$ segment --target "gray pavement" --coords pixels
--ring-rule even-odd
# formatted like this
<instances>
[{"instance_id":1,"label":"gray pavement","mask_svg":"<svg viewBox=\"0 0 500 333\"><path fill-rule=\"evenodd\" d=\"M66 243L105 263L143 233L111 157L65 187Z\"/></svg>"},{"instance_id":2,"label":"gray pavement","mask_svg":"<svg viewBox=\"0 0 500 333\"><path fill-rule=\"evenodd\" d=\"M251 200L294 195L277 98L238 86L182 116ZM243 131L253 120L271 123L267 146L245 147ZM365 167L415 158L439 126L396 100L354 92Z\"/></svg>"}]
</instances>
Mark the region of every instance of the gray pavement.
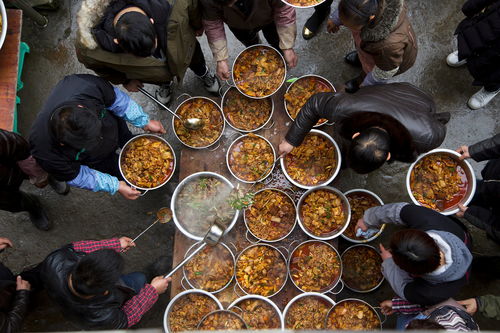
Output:
<instances>
[{"instance_id":1,"label":"gray pavement","mask_svg":"<svg viewBox=\"0 0 500 333\"><path fill-rule=\"evenodd\" d=\"M26 214L12 214L0 211L0 236L9 237L16 247L0 254L0 260L15 271L20 271L26 266L40 261L53 250L64 244L81 239L101 239L115 236L136 234L152 220L151 213L163 206L167 207L175 183L150 193L136 201L127 201L118 195L112 196L73 189L68 196L59 196L49 189L39 190L25 183L22 189L39 196L55 226L50 232L39 232L31 224ZM453 48L453 31L462 17L460 10L463 1L444 0L440 1L408 1L411 17L419 42L419 53L416 65L398 79L413 83L433 93L440 111L450 111L452 115L443 147L454 149L462 144L471 144L499 132L499 118L500 96L482 110L473 111L467 108L466 101L478 88L471 86L472 79L465 68L453 69L446 66L445 57ZM20 95L22 100L19 112L21 134L27 136L32 122L53 86L65 75L88 72L77 61L74 53L73 42L76 30L75 14L79 6L79 1L63 0L59 11L47 13L51 22L46 29L40 30L27 18L23 27L23 40L31 46L31 54L27 55L23 79L26 85ZM316 38L305 42L300 35L300 30L313 9L298 10L299 35L296 46L300 64L290 72L290 76L309 74L324 75L337 86L357 75L357 71L342 62L344 54L354 48L349 32L343 30L333 37L323 30ZM334 185L343 190L354 188L367 188L379 194L385 202L410 201L403 182L408 165L394 163L366 176L357 175L349 171L344 171ZM138 243L137 249L126 254L127 271L142 270L159 256L171 254L172 246L173 225L157 225L154 232L147 233ZM76 328L64 319L43 293L37 297L39 304L27 318L24 331L62 331ZM483 280L473 276L471 284L464 289L459 297L469 297L486 293L500 294L499 280ZM169 298L163 296L137 327L161 327L163 311ZM500 247L486 239L483 232L471 227L474 237L474 252L482 254L499 254ZM176 93L186 92L195 95L207 95L192 73L188 72L183 85ZM170 128L170 116L136 93L135 97L154 118L162 120ZM393 295L386 283L380 290L362 297L374 305ZM242 50L242 46L228 32L231 60ZM477 320L483 330L497 328L499 324L477 315ZM207 60L212 63L205 37L200 37ZM472 163L478 175L483 165ZM168 139L178 148L178 142L169 134ZM395 321L391 318L384 327L391 328ZM390 229L381 240L387 244ZM340 299L353 294L344 291Z\"/></svg>"}]
</instances>

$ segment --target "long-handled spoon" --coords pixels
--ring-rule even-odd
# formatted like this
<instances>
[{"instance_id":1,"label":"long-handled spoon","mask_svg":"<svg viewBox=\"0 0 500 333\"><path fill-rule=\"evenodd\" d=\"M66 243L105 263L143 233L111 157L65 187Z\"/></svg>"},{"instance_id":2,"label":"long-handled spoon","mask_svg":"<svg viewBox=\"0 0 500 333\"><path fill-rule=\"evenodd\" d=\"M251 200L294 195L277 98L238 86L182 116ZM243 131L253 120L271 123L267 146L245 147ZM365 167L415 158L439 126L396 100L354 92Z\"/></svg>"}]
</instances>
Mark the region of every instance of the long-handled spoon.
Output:
<instances>
[{"instance_id":1,"label":"long-handled spoon","mask_svg":"<svg viewBox=\"0 0 500 333\"><path fill-rule=\"evenodd\" d=\"M169 208L163 207L158 210L156 214L157 218L157 220L155 221L138 235L132 240L132 243L136 241L138 239L146 232L157 223L159 222L163 224L165 224L169 222L172 218L172 212Z\"/></svg>"}]
</instances>

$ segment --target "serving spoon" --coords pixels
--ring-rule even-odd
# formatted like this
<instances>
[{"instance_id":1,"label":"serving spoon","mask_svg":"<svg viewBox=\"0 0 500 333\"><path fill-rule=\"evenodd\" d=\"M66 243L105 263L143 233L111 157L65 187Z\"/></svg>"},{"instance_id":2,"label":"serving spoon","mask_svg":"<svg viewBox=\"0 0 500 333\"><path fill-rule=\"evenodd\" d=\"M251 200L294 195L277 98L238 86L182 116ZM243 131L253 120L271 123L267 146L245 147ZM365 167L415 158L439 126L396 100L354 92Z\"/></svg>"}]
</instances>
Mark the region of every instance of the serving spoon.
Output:
<instances>
[{"instance_id":1,"label":"serving spoon","mask_svg":"<svg viewBox=\"0 0 500 333\"><path fill-rule=\"evenodd\" d=\"M169 112L174 116L181 121L183 126L188 129L193 130L197 130L203 127L204 123L203 119L197 118L190 118L184 119L171 110L143 88L139 87L138 90L148 97L154 101L163 108Z\"/></svg>"},{"instance_id":2,"label":"serving spoon","mask_svg":"<svg viewBox=\"0 0 500 333\"><path fill-rule=\"evenodd\" d=\"M172 218L172 212L169 208L163 207L158 210L156 214L157 218L157 220L155 221L138 235L130 242L133 243L138 239L146 232L157 223L159 222L163 224L165 224L169 222Z\"/></svg>"}]
</instances>

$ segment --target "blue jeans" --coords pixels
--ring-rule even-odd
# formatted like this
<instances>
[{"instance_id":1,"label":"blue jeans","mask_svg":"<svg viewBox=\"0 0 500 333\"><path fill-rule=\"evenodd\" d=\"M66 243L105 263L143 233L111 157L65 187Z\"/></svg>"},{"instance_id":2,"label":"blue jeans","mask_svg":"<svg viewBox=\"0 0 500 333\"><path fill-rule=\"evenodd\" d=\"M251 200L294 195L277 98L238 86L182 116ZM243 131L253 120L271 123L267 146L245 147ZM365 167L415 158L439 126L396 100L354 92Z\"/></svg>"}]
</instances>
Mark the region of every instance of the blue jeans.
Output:
<instances>
[{"instance_id":1,"label":"blue jeans","mask_svg":"<svg viewBox=\"0 0 500 333\"><path fill-rule=\"evenodd\" d=\"M132 289L137 293L139 293L146 283L146 277L143 273L139 272L134 272L124 275L123 274L120 278L128 287Z\"/></svg>"}]
</instances>

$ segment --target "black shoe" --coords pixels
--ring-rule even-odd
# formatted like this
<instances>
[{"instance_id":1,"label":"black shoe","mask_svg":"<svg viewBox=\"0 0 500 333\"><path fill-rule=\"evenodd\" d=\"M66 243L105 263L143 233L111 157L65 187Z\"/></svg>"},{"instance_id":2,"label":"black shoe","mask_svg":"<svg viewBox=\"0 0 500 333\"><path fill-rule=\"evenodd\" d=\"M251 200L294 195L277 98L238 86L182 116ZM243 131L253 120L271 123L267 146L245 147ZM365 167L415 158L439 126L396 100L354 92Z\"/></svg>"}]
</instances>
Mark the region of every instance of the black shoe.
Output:
<instances>
[{"instance_id":1,"label":"black shoe","mask_svg":"<svg viewBox=\"0 0 500 333\"><path fill-rule=\"evenodd\" d=\"M360 89L360 85L362 81L360 77L359 76L346 82L345 83L345 91L348 93L354 93Z\"/></svg>"},{"instance_id":2,"label":"black shoe","mask_svg":"<svg viewBox=\"0 0 500 333\"><path fill-rule=\"evenodd\" d=\"M48 177L48 182L51 188L58 194L63 195L67 195L70 191L70 187L67 183L67 182L58 181L54 178L51 176Z\"/></svg>"},{"instance_id":3,"label":"black shoe","mask_svg":"<svg viewBox=\"0 0 500 333\"><path fill-rule=\"evenodd\" d=\"M30 219L36 228L43 231L47 231L51 228L51 224L38 198L31 194L23 193L23 204L26 210L28 211Z\"/></svg>"},{"instance_id":4,"label":"black shoe","mask_svg":"<svg viewBox=\"0 0 500 333\"><path fill-rule=\"evenodd\" d=\"M361 68L362 66L357 51L353 51L349 53L344 57L345 62L352 66Z\"/></svg>"},{"instance_id":5,"label":"black shoe","mask_svg":"<svg viewBox=\"0 0 500 333\"><path fill-rule=\"evenodd\" d=\"M159 257L151 264L147 267L147 278L151 280L152 279L157 276L164 275L168 274L172 269L172 256L165 255Z\"/></svg>"},{"instance_id":6,"label":"black shoe","mask_svg":"<svg viewBox=\"0 0 500 333\"><path fill-rule=\"evenodd\" d=\"M315 10L315 11L312 16L308 19L304 25L302 32L302 37L306 40L312 39L317 33L322 23L326 18L331 10Z\"/></svg>"}]
</instances>

